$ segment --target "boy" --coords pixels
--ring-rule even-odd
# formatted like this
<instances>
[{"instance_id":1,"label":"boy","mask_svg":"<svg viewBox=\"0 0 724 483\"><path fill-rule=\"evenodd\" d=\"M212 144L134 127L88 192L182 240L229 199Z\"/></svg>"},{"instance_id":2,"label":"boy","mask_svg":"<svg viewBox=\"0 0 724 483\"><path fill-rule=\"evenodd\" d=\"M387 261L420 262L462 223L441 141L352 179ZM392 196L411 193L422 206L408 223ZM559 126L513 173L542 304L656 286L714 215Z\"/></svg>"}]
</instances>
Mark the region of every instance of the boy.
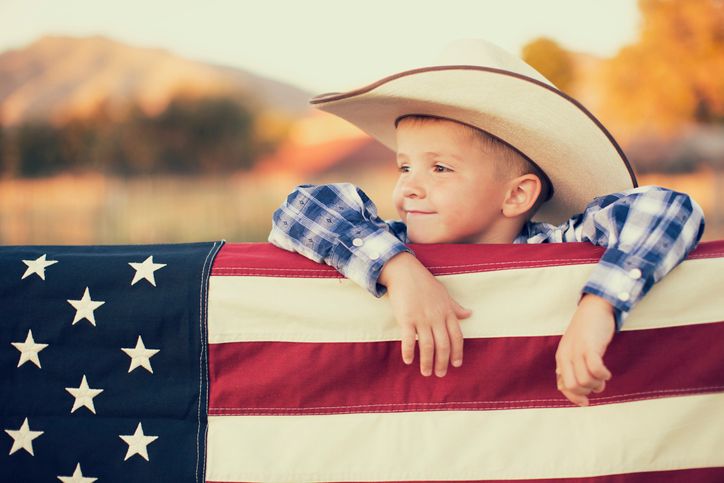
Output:
<instances>
[{"instance_id":1,"label":"boy","mask_svg":"<svg viewBox=\"0 0 724 483\"><path fill-rule=\"evenodd\" d=\"M557 388L574 404L587 405L590 392L602 392L611 376L602 359L614 332L619 330L629 310L652 286L687 256L704 233L703 210L687 195L657 187L637 187L635 178L622 151L602 125L578 103L556 89L542 75L517 58L486 42L470 39L449 45L438 65L399 73L357 90L318 96L310 102L350 121L396 151L400 175L392 197L401 220L386 222L378 218L375 206L361 190L348 183L299 186L274 214L269 242L334 267L378 297L387 292L396 318L402 329L402 356L405 364L412 364L416 336L419 343L421 373L429 377L434 362L437 377L445 376L448 360L456 367L462 364L463 337L458 320L471 316L413 255L405 243L532 243L584 241L608 247L582 291L578 307L559 345L556 355Z\"/></svg>"}]
</instances>

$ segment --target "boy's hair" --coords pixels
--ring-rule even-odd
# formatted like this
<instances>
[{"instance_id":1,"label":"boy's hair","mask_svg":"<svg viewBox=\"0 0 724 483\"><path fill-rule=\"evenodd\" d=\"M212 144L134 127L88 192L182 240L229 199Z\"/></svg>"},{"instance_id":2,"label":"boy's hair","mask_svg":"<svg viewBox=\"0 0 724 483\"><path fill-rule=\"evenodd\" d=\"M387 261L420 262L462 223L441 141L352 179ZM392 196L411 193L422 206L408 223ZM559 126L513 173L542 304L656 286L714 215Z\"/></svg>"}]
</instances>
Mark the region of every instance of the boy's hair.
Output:
<instances>
[{"instance_id":1,"label":"boy's hair","mask_svg":"<svg viewBox=\"0 0 724 483\"><path fill-rule=\"evenodd\" d=\"M495 172L498 180L505 181L526 174L534 174L541 182L541 192L533 205L526 215L528 220L536 213L540 206L552 196L552 186L548 177L536 164L532 162L514 148L492 135L476 127L450 119L427 115L407 115L398 119L396 125L403 120L410 120L414 123L436 122L442 119L454 122L461 126L479 143L480 149L494 155L495 163Z\"/></svg>"}]
</instances>

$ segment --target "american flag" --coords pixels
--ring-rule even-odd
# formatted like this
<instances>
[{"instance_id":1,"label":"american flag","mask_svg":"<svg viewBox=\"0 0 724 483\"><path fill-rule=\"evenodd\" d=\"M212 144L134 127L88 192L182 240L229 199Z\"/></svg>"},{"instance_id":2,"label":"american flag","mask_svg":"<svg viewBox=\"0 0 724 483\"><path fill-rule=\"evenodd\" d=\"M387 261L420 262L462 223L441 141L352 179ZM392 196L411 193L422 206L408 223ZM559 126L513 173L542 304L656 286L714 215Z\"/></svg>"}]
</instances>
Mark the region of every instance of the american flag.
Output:
<instances>
[{"instance_id":1,"label":"american flag","mask_svg":"<svg viewBox=\"0 0 724 483\"><path fill-rule=\"evenodd\" d=\"M213 243L85 247L27 246L0 248L0 440L0 481L236 482L547 481L724 481L724 241L702 243L634 308L608 349L605 360L614 375L602 394L592 394L590 407L575 407L556 390L554 353L577 304L579 291L604 249L583 243L528 245L411 245L418 257L474 316L461 322L466 343L464 363L442 378L421 376L418 366L402 363L398 329L386 298L376 299L332 269L264 243L233 244Z\"/></svg>"}]
</instances>

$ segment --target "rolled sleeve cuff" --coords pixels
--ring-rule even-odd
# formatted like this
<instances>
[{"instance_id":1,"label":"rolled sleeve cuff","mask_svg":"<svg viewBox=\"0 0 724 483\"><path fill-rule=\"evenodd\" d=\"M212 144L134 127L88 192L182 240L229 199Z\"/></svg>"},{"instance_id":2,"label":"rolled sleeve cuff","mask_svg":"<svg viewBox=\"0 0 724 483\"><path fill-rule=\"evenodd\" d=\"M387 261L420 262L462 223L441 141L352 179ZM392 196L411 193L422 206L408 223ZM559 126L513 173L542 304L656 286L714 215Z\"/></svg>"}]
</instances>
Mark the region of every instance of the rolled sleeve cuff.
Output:
<instances>
[{"instance_id":1,"label":"rolled sleeve cuff","mask_svg":"<svg viewBox=\"0 0 724 483\"><path fill-rule=\"evenodd\" d=\"M654 264L635 254L616 248L609 248L603 255L593 270L587 282L582 289L581 298L585 292L602 297L613 306L616 328L616 332L620 332L630 310L645 294L653 284L653 273L656 268Z\"/></svg>"},{"instance_id":2,"label":"rolled sleeve cuff","mask_svg":"<svg viewBox=\"0 0 724 483\"><path fill-rule=\"evenodd\" d=\"M353 232L339 236L332 252L330 263L346 277L366 289L376 297L380 297L386 293L387 288L377 282L381 271L386 262L401 252L408 252L414 255L413 251L391 233L375 224L370 222L369 225L358 225Z\"/></svg>"}]
</instances>

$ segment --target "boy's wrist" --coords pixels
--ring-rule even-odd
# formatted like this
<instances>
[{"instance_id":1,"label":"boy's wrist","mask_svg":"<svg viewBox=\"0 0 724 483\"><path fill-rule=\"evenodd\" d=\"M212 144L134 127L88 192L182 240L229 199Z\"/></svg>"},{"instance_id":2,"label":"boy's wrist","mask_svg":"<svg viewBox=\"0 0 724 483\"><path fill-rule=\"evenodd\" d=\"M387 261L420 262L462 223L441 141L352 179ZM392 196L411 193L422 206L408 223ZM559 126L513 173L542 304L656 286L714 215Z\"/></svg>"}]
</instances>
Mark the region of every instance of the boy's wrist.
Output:
<instances>
[{"instance_id":1,"label":"boy's wrist","mask_svg":"<svg viewBox=\"0 0 724 483\"><path fill-rule=\"evenodd\" d=\"M389 288L398 277L398 274L409 269L412 263L420 263L415 256L410 253L405 251L397 254L388 260L383 267L378 278L378 282L382 285Z\"/></svg>"},{"instance_id":2,"label":"boy's wrist","mask_svg":"<svg viewBox=\"0 0 724 483\"><path fill-rule=\"evenodd\" d=\"M579 308L584 309L588 314L599 313L605 314L613 323L612 329L616 332L620 330L618 326L619 310L610 302L604 298L595 294L587 293L583 293L579 302ZM599 318L598 320L604 320Z\"/></svg>"},{"instance_id":3,"label":"boy's wrist","mask_svg":"<svg viewBox=\"0 0 724 483\"><path fill-rule=\"evenodd\" d=\"M604 298L594 294L590 293L584 292L580 298L579 305L595 306L613 315L615 312L615 308L609 301Z\"/></svg>"},{"instance_id":4,"label":"boy's wrist","mask_svg":"<svg viewBox=\"0 0 724 483\"><path fill-rule=\"evenodd\" d=\"M605 292L592 289L588 287L582 290L578 304L579 306L583 305L587 308L592 307L596 309L604 311L612 316L614 321L614 326L615 332L620 332L622 328L623 322L627 314L627 310L623 309L618 305L619 301L613 301L610 299L610 295Z\"/></svg>"}]
</instances>

